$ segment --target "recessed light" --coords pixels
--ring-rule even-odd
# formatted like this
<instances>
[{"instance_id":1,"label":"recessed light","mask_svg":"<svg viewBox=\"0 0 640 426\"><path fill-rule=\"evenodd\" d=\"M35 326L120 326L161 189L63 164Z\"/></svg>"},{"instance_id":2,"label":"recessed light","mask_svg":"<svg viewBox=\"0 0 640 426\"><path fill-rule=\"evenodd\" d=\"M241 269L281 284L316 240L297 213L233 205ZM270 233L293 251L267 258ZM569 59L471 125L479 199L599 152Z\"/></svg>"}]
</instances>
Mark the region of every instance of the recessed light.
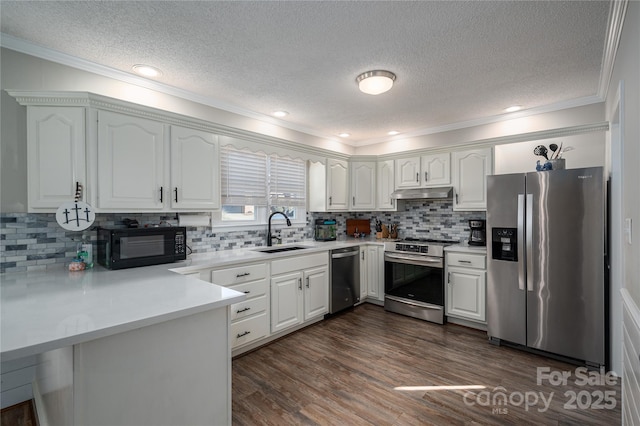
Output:
<instances>
[{"instance_id":1,"label":"recessed light","mask_svg":"<svg viewBox=\"0 0 640 426\"><path fill-rule=\"evenodd\" d=\"M504 111L508 113L513 112L514 112L518 111L522 109L522 106L518 105L514 105L504 109Z\"/></svg>"},{"instance_id":2,"label":"recessed light","mask_svg":"<svg viewBox=\"0 0 640 426\"><path fill-rule=\"evenodd\" d=\"M350 136L350 134L348 133L340 133L338 136L342 138L346 138Z\"/></svg>"},{"instance_id":3,"label":"recessed light","mask_svg":"<svg viewBox=\"0 0 640 426\"><path fill-rule=\"evenodd\" d=\"M393 131L389 131L388 134L388 135L392 136L400 134L399 133L398 131L392 130Z\"/></svg>"},{"instance_id":4,"label":"recessed light","mask_svg":"<svg viewBox=\"0 0 640 426\"><path fill-rule=\"evenodd\" d=\"M161 75L162 75L162 71L157 68L148 65L138 64L132 67L133 71L140 75L147 77L157 77Z\"/></svg>"},{"instance_id":5,"label":"recessed light","mask_svg":"<svg viewBox=\"0 0 640 426\"><path fill-rule=\"evenodd\" d=\"M286 111L280 110L278 111L274 111L272 114L273 116L281 118L286 116L290 114Z\"/></svg>"}]
</instances>

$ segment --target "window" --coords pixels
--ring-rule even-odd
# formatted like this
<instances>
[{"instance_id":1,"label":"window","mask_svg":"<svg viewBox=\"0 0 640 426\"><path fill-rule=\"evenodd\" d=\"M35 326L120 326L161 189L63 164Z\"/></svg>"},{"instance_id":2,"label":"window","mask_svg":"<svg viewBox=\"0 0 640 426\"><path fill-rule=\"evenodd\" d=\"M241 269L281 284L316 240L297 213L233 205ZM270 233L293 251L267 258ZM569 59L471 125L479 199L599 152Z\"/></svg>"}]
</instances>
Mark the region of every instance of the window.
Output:
<instances>
[{"instance_id":1,"label":"window","mask_svg":"<svg viewBox=\"0 0 640 426\"><path fill-rule=\"evenodd\" d=\"M306 168L303 160L258 153L247 150L240 150L228 145L221 148L221 185L222 207L220 214L216 218L216 222L220 225L239 225L262 224L266 223L269 215L274 212L279 211L284 213L293 221L301 222L306 220L305 214L306 196ZM278 215L273 218L273 222L284 221L282 216Z\"/></svg>"}]
</instances>

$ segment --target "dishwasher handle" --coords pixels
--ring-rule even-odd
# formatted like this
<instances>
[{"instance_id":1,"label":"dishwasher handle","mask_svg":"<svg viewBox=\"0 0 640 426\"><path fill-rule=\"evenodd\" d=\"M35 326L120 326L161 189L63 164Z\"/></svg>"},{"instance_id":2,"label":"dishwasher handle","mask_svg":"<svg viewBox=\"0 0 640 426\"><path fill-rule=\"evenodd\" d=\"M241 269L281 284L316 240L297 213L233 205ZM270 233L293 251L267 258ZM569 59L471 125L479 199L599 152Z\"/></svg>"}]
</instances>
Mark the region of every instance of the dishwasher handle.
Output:
<instances>
[{"instance_id":1,"label":"dishwasher handle","mask_svg":"<svg viewBox=\"0 0 640 426\"><path fill-rule=\"evenodd\" d=\"M353 251L343 252L333 253L331 254L331 258L334 259L341 258L358 256L359 254L359 250L355 250Z\"/></svg>"}]
</instances>

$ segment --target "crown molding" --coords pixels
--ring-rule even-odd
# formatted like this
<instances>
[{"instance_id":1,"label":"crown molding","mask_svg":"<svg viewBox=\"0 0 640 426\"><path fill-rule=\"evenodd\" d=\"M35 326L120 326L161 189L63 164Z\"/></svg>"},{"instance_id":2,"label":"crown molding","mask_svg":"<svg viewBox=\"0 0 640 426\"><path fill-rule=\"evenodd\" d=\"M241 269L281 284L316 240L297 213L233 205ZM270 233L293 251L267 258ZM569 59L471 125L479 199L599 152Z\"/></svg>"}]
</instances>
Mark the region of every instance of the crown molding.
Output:
<instances>
[{"instance_id":1,"label":"crown molding","mask_svg":"<svg viewBox=\"0 0 640 426\"><path fill-rule=\"evenodd\" d=\"M626 14L628 0L613 0L611 3L603 56L598 91L598 96L605 100L613 73L615 58L622 34L623 25Z\"/></svg>"},{"instance_id":2,"label":"crown molding","mask_svg":"<svg viewBox=\"0 0 640 426\"><path fill-rule=\"evenodd\" d=\"M334 141L349 146L356 146L351 142L347 143L335 136L328 136L310 128L290 123L270 116L246 109L208 97L151 80L129 73L89 61L32 43L0 32L0 46L12 50L56 63L92 73L119 81L162 93L235 114L248 118L264 122L319 138Z\"/></svg>"},{"instance_id":3,"label":"crown molding","mask_svg":"<svg viewBox=\"0 0 640 426\"><path fill-rule=\"evenodd\" d=\"M273 147L297 153L303 153L308 155L310 159L327 158L349 159L349 155L322 148L299 144L294 142L270 136L228 126L163 110L88 92L58 91L19 91L7 90L8 94L14 98L22 106L71 106L92 108L125 114L162 122L168 124L183 126L234 138L261 144L266 143Z\"/></svg>"}]
</instances>

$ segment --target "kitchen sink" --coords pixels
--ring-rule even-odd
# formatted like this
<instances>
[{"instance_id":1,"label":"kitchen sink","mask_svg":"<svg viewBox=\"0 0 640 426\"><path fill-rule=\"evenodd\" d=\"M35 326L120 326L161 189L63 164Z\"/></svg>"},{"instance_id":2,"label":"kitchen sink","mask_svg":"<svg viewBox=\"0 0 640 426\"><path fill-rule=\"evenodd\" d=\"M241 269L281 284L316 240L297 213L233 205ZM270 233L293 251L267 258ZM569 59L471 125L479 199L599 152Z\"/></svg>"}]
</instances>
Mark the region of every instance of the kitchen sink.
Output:
<instances>
[{"instance_id":1,"label":"kitchen sink","mask_svg":"<svg viewBox=\"0 0 640 426\"><path fill-rule=\"evenodd\" d=\"M299 246L289 246L287 247L268 248L266 249L259 249L255 250L264 253L277 253L291 251L306 249L310 248L309 247Z\"/></svg>"}]
</instances>

